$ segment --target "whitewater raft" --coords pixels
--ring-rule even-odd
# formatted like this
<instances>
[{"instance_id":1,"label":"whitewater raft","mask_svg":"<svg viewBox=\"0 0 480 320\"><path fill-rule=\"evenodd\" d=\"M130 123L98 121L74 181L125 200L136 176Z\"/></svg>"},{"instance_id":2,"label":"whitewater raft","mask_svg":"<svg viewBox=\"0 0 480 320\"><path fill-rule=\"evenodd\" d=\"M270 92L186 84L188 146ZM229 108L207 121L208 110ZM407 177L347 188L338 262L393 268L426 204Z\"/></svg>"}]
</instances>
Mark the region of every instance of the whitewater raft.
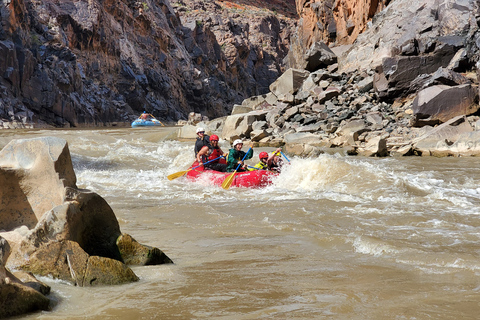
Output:
<instances>
[{"instance_id":1,"label":"whitewater raft","mask_svg":"<svg viewBox=\"0 0 480 320\"><path fill-rule=\"evenodd\" d=\"M162 124L159 120L155 119L147 120L139 119L134 120L131 125L132 128L141 127L147 127L158 126L162 126Z\"/></svg>"},{"instance_id":2,"label":"whitewater raft","mask_svg":"<svg viewBox=\"0 0 480 320\"><path fill-rule=\"evenodd\" d=\"M258 188L264 187L272 183L272 178L278 175L278 173L265 170L252 170L254 171L236 172L231 187ZM204 168L204 165L187 172L186 177L192 181L197 181L199 180L208 182L209 184L221 186L224 180L234 172L221 172ZM198 166L198 162L194 162L191 167L192 168Z\"/></svg>"}]
</instances>

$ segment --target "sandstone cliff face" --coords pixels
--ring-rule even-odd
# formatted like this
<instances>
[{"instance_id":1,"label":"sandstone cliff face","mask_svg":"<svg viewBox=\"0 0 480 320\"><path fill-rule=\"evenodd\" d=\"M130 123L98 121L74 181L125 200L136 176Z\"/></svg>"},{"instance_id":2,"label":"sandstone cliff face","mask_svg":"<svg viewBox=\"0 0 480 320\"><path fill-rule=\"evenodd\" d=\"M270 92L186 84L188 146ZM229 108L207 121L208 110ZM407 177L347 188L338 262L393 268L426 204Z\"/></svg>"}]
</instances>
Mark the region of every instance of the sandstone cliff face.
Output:
<instances>
[{"instance_id":1,"label":"sandstone cliff face","mask_svg":"<svg viewBox=\"0 0 480 320\"><path fill-rule=\"evenodd\" d=\"M383 10L392 0L341 0L337 1L331 0L296 0L297 11L300 18L298 24L297 31L291 39L290 50L285 61L286 67L296 68L299 60L300 61L308 49L317 42L323 42L331 46L339 46L352 44L360 34L366 30L368 25L372 20L376 14Z\"/></svg>"},{"instance_id":2,"label":"sandstone cliff face","mask_svg":"<svg viewBox=\"0 0 480 320\"><path fill-rule=\"evenodd\" d=\"M365 30L368 23L375 15L386 7L392 0L341 0L337 1L331 0L296 0L298 14L301 18L298 35L300 44L306 47L310 47L315 41L322 41L326 43L333 43L336 45L343 45L353 43L359 34Z\"/></svg>"},{"instance_id":3,"label":"sandstone cliff face","mask_svg":"<svg viewBox=\"0 0 480 320\"><path fill-rule=\"evenodd\" d=\"M107 125L117 121L129 122L139 113L145 110L164 120L186 119L189 112L194 111L211 117L225 115L234 104L268 86L267 82L276 77L281 68L277 62L277 50L280 58L287 52L286 41L288 34L280 35L285 29L272 12L259 19L254 34L260 40L270 39L264 51L263 44L251 45L248 23L243 23L239 17L230 19L230 12L224 9L222 15L209 15L204 22L201 18L186 19L184 26L169 1L74 1L46 0L42 1L12 0L0 9L2 23L0 32L0 127L8 127L15 121L21 124L31 123L60 126ZM222 33L226 38L219 39L215 28L230 31ZM219 5L210 1L195 1L207 7L211 4Z\"/></svg>"}]
</instances>

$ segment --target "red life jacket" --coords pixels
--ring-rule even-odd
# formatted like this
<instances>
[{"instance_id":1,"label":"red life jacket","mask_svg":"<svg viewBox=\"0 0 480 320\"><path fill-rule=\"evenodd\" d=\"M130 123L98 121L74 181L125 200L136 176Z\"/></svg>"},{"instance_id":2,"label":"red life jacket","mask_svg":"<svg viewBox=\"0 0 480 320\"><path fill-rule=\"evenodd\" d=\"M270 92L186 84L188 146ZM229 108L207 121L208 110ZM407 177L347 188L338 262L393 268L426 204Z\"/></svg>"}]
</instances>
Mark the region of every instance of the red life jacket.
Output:
<instances>
[{"instance_id":1,"label":"red life jacket","mask_svg":"<svg viewBox=\"0 0 480 320\"><path fill-rule=\"evenodd\" d=\"M208 160L212 160L220 157L221 155L222 157L222 153L220 152L220 148L214 148L210 149L211 153L208 158ZM220 159L216 159L218 160L216 161L211 162L214 163L218 161Z\"/></svg>"},{"instance_id":2,"label":"red life jacket","mask_svg":"<svg viewBox=\"0 0 480 320\"><path fill-rule=\"evenodd\" d=\"M219 162L220 159L218 159L222 154L220 151L220 148L214 148L210 146L209 147L209 155L202 155L202 162L205 163L216 158L218 160L210 162L211 164Z\"/></svg>"}]
</instances>

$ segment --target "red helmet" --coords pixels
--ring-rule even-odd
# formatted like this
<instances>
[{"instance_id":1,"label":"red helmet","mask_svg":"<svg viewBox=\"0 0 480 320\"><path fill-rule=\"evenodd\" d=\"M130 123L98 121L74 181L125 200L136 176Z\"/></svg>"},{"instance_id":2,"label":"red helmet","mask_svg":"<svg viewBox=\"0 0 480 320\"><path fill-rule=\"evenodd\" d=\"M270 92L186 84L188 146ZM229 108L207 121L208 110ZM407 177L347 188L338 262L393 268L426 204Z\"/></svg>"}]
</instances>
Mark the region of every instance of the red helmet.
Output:
<instances>
[{"instance_id":1,"label":"red helmet","mask_svg":"<svg viewBox=\"0 0 480 320\"><path fill-rule=\"evenodd\" d=\"M211 135L210 137L210 141L219 141L219 137L216 135Z\"/></svg>"},{"instance_id":2,"label":"red helmet","mask_svg":"<svg viewBox=\"0 0 480 320\"><path fill-rule=\"evenodd\" d=\"M260 159L264 158L268 158L268 153L264 151L260 153L259 156Z\"/></svg>"}]
</instances>

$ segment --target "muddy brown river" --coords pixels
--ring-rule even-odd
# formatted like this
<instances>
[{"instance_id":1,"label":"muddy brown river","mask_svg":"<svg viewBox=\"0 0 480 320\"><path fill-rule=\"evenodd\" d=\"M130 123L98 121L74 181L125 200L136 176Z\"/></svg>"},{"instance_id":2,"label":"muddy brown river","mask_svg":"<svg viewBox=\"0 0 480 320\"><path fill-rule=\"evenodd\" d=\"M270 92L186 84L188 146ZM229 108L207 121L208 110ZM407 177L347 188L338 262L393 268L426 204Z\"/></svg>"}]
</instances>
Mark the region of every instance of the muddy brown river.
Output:
<instances>
[{"instance_id":1,"label":"muddy brown river","mask_svg":"<svg viewBox=\"0 0 480 320\"><path fill-rule=\"evenodd\" d=\"M204 181L193 183L182 177L169 182L167 175L187 169L193 160L193 143L167 140L172 128L136 129L120 128L96 130L17 130L0 131L0 148L12 139L45 136L59 136L68 141L79 186L97 192L111 205L119 221L122 232L130 234L139 242L160 248L174 261L173 265L133 267L140 280L135 283L117 286L82 288L47 277L39 278L52 287L53 310L47 312L38 312L14 319L319 319L478 319L480 315L480 169L478 158L367 158L324 155L308 159L289 156L291 162L269 187L263 189L221 188ZM260 152L266 149L255 149L255 160ZM220 144L229 149L225 141Z\"/></svg>"}]
</instances>

